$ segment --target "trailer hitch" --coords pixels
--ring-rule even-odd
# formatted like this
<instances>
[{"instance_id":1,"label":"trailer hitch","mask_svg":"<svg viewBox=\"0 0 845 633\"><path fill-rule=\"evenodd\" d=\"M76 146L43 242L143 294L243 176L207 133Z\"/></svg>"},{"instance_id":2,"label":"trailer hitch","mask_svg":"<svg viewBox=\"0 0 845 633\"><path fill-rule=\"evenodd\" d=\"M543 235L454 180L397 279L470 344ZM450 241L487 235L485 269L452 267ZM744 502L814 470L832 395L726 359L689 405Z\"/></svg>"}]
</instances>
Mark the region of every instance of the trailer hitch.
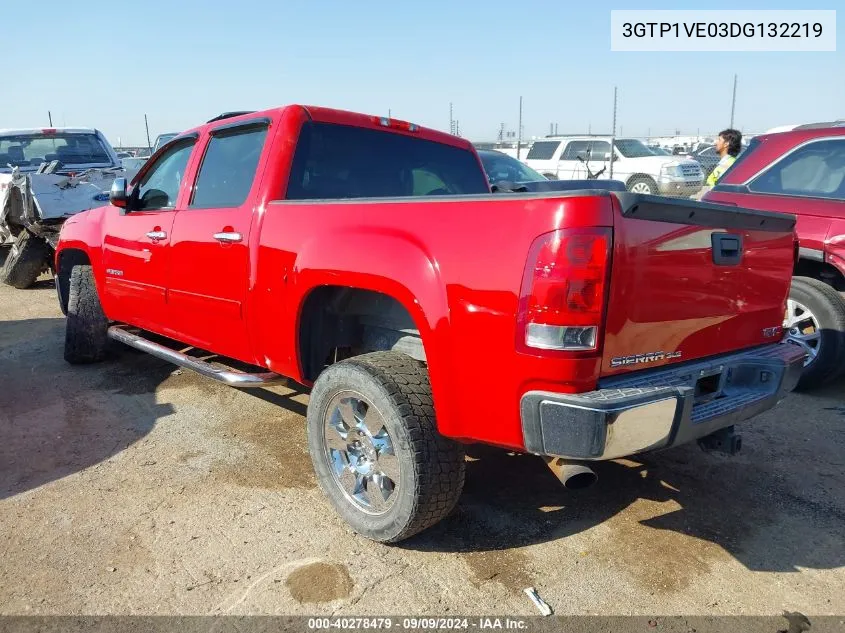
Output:
<instances>
[{"instance_id":1,"label":"trailer hitch","mask_svg":"<svg viewBox=\"0 0 845 633\"><path fill-rule=\"evenodd\" d=\"M731 425L704 437L698 439L698 444L703 451L708 452L717 452L729 455L736 455L741 451L742 441L741 435L735 433L734 425Z\"/></svg>"}]
</instances>

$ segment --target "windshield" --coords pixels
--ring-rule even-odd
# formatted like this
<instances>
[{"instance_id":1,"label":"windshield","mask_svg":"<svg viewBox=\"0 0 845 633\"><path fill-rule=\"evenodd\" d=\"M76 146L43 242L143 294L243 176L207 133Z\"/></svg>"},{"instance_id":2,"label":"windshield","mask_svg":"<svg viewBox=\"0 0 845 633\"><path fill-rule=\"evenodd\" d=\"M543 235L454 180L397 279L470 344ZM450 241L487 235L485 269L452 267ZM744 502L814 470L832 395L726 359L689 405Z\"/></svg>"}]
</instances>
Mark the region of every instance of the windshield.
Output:
<instances>
[{"instance_id":1,"label":"windshield","mask_svg":"<svg viewBox=\"0 0 845 633\"><path fill-rule=\"evenodd\" d=\"M84 133L35 133L33 134L16 134L0 136L0 168L11 166L24 167L38 167L44 162L60 161L62 165L111 164L111 158L107 150L96 134Z\"/></svg>"},{"instance_id":2,"label":"windshield","mask_svg":"<svg viewBox=\"0 0 845 633\"><path fill-rule=\"evenodd\" d=\"M517 182L527 182L548 180L543 176L529 167L516 159L502 153L490 151L480 151L479 156L481 160L489 181L492 183L504 181Z\"/></svg>"},{"instance_id":3,"label":"windshield","mask_svg":"<svg viewBox=\"0 0 845 633\"><path fill-rule=\"evenodd\" d=\"M615 141L615 148L621 153L623 157L630 158L637 158L654 156L659 154L653 151L641 141L636 139L622 139Z\"/></svg>"}]
</instances>

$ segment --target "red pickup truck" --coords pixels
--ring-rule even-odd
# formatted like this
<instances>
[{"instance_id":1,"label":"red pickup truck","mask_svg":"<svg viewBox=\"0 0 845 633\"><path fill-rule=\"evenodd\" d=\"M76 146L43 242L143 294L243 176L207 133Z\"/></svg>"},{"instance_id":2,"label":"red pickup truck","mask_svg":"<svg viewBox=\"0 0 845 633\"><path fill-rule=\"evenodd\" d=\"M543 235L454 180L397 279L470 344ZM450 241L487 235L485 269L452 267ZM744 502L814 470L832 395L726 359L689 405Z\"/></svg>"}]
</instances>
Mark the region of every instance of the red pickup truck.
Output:
<instances>
[{"instance_id":1,"label":"red pickup truck","mask_svg":"<svg viewBox=\"0 0 845 633\"><path fill-rule=\"evenodd\" d=\"M73 364L102 360L111 338L238 387L262 387L287 377L312 388L307 417L308 445L321 487L339 514L358 532L377 541L396 542L428 527L449 513L460 495L464 477L464 443L481 442L543 456L564 484L577 488L596 479L589 463L700 440L704 448L733 452L740 447L732 425L775 405L796 385L805 352L781 343L783 315L796 251L793 216L627 193L588 189L555 193L492 193L477 154L468 141L397 120L315 107L289 106L212 122L177 136L153 155L131 184L116 180L109 205L70 217L62 229L55 262L58 295L67 319L65 358ZM221 362L202 360L185 345L217 354Z\"/></svg>"}]
</instances>

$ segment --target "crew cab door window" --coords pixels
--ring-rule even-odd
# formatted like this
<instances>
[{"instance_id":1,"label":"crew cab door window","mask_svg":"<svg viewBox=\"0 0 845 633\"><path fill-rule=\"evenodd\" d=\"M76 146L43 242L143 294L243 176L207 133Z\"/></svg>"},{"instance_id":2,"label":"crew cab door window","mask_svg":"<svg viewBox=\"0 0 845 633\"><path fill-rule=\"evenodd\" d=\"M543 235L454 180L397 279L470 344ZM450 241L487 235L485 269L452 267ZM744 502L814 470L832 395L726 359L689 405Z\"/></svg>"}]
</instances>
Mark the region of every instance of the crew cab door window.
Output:
<instances>
[{"instance_id":1,"label":"crew cab door window","mask_svg":"<svg viewBox=\"0 0 845 633\"><path fill-rule=\"evenodd\" d=\"M133 192L132 210L142 210L147 211L163 209L173 209L176 204L182 180L184 176L189 158L194 145L195 139L187 139L169 149L160 156L152 167L145 173Z\"/></svg>"},{"instance_id":2,"label":"crew cab door window","mask_svg":"<svg viewBox=\"0 0 845 633\"><path fill-rule=\"evenodd\" d=\"M230 133L215 134L210 140L201 164L189 208L225 208L236 207L244 203L251 189L267 133L267 127L263 126L259 128L235 129Z\"/></svg>"},{"instance_id":3,"label":"crew cab door window","mask_svg":"<svg viewBox=\"0 0 845 633\"><path fill-rule=\"evenodd\" d=\"M773 165L749 184L749 189L754 192L845 200L845 139L832 139L812 142L797 149Z\"/></svg>"}]
</instances>

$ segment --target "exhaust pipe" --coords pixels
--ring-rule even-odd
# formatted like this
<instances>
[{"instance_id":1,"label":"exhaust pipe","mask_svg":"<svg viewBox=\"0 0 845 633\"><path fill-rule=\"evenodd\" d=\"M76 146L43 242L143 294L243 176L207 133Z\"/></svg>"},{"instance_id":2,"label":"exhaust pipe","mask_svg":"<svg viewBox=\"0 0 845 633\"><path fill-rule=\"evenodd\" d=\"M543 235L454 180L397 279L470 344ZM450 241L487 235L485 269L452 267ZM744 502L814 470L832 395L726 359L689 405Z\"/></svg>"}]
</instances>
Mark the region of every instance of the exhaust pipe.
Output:
<instances>
[{"instance_id":1,"label":"exhaust pipe","mask_svg":"<svg viewBox=\"0 0 845 633\"><path fill-rule=\"evenodd\" d=\"M546 456L544 459L549 467L565 488L572 490L578 490L587 488L596 482L598 478L595 472L583 462L568 460L560 457Z\"/></svg>"}]
</instances>

